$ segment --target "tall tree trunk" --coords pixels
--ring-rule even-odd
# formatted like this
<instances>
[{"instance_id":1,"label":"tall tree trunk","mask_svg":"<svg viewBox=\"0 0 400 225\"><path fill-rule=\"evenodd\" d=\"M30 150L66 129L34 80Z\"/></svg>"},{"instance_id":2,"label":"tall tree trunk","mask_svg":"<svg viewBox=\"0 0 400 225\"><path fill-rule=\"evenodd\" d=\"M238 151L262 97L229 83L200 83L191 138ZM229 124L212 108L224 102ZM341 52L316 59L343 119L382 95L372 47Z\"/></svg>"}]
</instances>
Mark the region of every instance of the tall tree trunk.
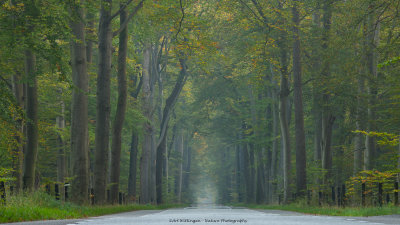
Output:
<instances>
[{"instance_id":1,"label":"tall tree trunk","mask_svg":"<svg viewBox=\"0 0 400 225\"><path fill-rule=\"evenodd\" d=\"M397 158L398 156L397 161L397 169L400 171L400 134L399 136L399 144ZM397 182L400 182L400 172L398 174L397 172Z\"/></svg>"},{"instance_id":2,"label":"tall tree trunk","mask_svg":"<svg viewBox=\"0 0 400 225\"><path fill-rule=\"evenodd\" d=\"M129 175L128 182L128 196L130 200L136 201L136 186L137 168L137 164L138 144L138 135L135 130L134 128L132 131L131 145L130 152Z\"/></svg>"},{"instance_id":3,"label":"tall tree trunk","mask_svg":"<svg viewBox=\"0 0 400 225\"><path fill-rule=\"evenodd\" d=\"M258 144L253 144L250 152L250 157L252 168L255 173L252 172L251 174L255 191L255 195L251 197L259 204L264 201L264 174L263 161L262 152ZM250 84L248 87L249 92L251 116L252 120L253 134L257 143L259 137L258 132L257 114L255 98L253 91L253 88ZM256 163L254 160L254 156L256 154L257 159Z\"/></svg>"},{"instance_id":4,"label":"tall tree trunk","mask_svg":"<svg viewBox=\"0 0 400 225\"><path fill-rule=\"evenodd\" d=\"M249 142L249 147L248 151L249 157L249 167L250 175L249 173L250 178L249 185L250 192L249 193L249 199L250 203L255 203L256 191L256 173L255 154L255 148L254 144L250 143Z\"/></svg>"},{"instance_id":5,"label":"tall tree trunk","mask_svg":"<svg viewBox=\"0 0 400 225\"><path fill-rule=\"evenodd\" d=\"M127 99L127 93L126 70L126 62L128 46L128 31L126 25L119 35L118 63L118 100L116 113L113 125L112 141L112 145L111 152L112 150L111 161L111 175L110 179L111 183L111 203L115 204L118 203L119 189L120 165L121 152L122 136L122 130L125 118L126 105ZM120 26L124 23L126 19L126 11L122 10L120 14Z\"/></svg>"},{"instance_id":6,"label":"tall tree trunk","mask_svg":"<svg viewBox=\"0 0 400 225\"><path fill-rule=\"evenodd\" d=\"M188 138L185 138L184 152L183 155L183 167L182 186L182 191L185 195L185 199L188 199L189 189L190 170L191 168L191 148L188 144L189 140Z\"/></svg>"},{"instance_id":7,"label":"tall tree trunk","mask_svg":"<svg viewBox=\"0 0 400 225\"><path fill-rule=\"evenodd\" d=\"M242 187L242 180L241 182L242 173L241 162L240 145L236 145L235 148L235 161L236 169L235 173L236 177L236 192L238 195L237 202L239 202L239 203L243 201L242 199L243 195L241 185Z\"/></svg>"},{"instance_id":8,"label":"tall tree trunk","mask_svg":"<svg viewBox=\"0 0 400 225\"><path fill-rule=\"evenodd\" d=\"M159 141L157 141L157 147L156 176L157 198L157 204L162 203L162 170L164 166L163 163L165 157L164 156L166 153L166 139L170 115L176 103L187 78L186 67L186 59L179 59L182 68L175 84L174 88L168 98L167 98L165 106L162 114L160 113L162 116L160 127L160 132Z\"/></svg>"},{"instance_id":9,"label":"tall tree trunk","mask_svg":"<svg viewBox=\"0 0 400 225\"><path fill-rule=\"evenodd\" d=\"M265 185L264 187L265 181L264 167L263 158L264 158L262 153L266 151L265 150L264 148L262 149L258 149L258 151L256 153L257 160L256 165L257 165L256 172L257 176L256 181L256 194L255 199L257 204L261 204L265 202Z\"/></svg>"},{"instance_id":10,"label":"tall tree trunk","mask_svg":"<svg viewBox=\"0 0 400 225\"><path fill-rule=\"evenodd\" d=\"M289 99L289 86L287 66L288 62L287 55L287 50L285 45L286 39L286 31L282 31L281 37L278 43L280 50L281 75L280 90L279 98L280 118L281 131L283 152L283 192L284 194L283 199L284 203L289 203L291 195L290 182L291 158L290 137L288 119L288 107L287 107Z\"/></svg>"},{"instance_id":11,"label":"tall tree trunk","mask_svg":"<svg viewBox=\"0 0 400 225\"><path fill-rule=\"evenodd\" d=\"M272 143L271 164L270 186L271 186L270 190L271 194L271 201L274 202L274 197L276 193L277 181L277 173L278 157L279 151L278 153L279 137L279 108L277 103L278 101L276 90L273 90L272 97L273 95L272 110L272 117L273 121L272 128L272 132L273 138Z\"/></svg>"},{"instance_id":12,"label":"tall tree trunk","mask_svg":"<svg viewBox=\"0 0 400 225\"><path fill-rule=\"evenodd\" d=\"M295 120L296 162L296 178L297 196L304 196L307 188L306 173L306 154L305 143L304 120L303 104L302 93L302 81L301 50L299 32L300 21L298 7L298 0L295 0L292 10L293 18L293 30L294 34L293 53L293 67L294 89L294 98L295 116Z\"/></svg>"},{"instance_id":13,"label":"tall tree trunk","mask_svg":"<svg viewBox=\"0 0 400 225\"><path fill-rule=\"evenodd\" d=\"M93 41L95 34L94 35L95 25L94 27L95 18L94 14L88 10L87 17L86 16L87 21L86 38L86 55L88 67L92 62L93 50L92 52L93 46Z\"/></svg>"},{"instance_id":14,"label":"tall tree trunk","mask_svg":"<svg viewBox=\"0 0 400 225\"><path fill-rule=\"evenodd\" d=\"M38 102L36 72L36 58L34 54L31 50L25 50L25 64L26 76L28 79L28 83L26 88L27 98L26 112L27 122L26 128L27 130L27 138L26 151L24 157L24 168L23 183L24 189L29 191L33 191L35 183L36 167L37 156L38 150Z\"/></svg>"},{"instance_id":15,"label":"tall tree trunk","mask_svg":"<svg viewBox=\"0 0 400 225\"><path fill-rule=\"evenodd\" d=\"M249 154L248 145L247 143L243 143L243 147L242 151L243 157L243 168L244 172L245 190L245 199L246 203L251 203L251 191L252 193L251 187L250 168L251 166L249 162Z\"/></svg>"},{"instance_id":16,"label":"tall tree trunk","mask_svg":"<svg viewBox=\"0 0 400 225\"><path fill-rule=\"evenodd\" d=\"M22 184L23 176L23 148L24 144L23 142L24 126L25 126L23 122L22 115L21 115L16 119L18 130L20 134L16 136L16 140L18 144L13 151L13 176L15 179L15 192L18 193L22 190L23 182ZM21 75L18 71L12 78L12 85L13 93L15 97L18 106L22 111L24 108L24 86L21 82Z\"/></svg>"},{"instance_id":17,"label":"tall tree trunk","mask_svg":"<svg viewBox=\"0 0 400 225\"><path fill-rule=\"evenodd\" d=\"M65 143L61 134L58 134L57 141L58 156L57 159L57 181L61 187L59 191L60 191L60 195L62 200L64 200L65 196L65 192L64 185L66 174L66 159L65 154L66 156L65 147ZM59 132L62 132L65 128L65 121L64 117L65 105L63 100L61 100L60 103L61 111L59 116L57 116L56 121L56 125L59 130Z\"/></svg>"},{"instance_id":18,"label":"tall tree trunk","mask_svg":"<svg viewBox=\"0 0 400 225\"><path fill-rule=\"evenodd\" d=\"M71 153L72 173L71 200L76 203L80 204L84 204L88 203L88 195L89 179L88 168L89 164L88 151L88 99L87 95L88 89L88 75L87 71L85 37L84 13L82 7L84 1L82 0L78 5L74 5L71 11L73 18L71 22L71 26L74 37L71 41L71 54L73 83L75 87L73 91L71 110Z\"/></svg>"},{"instance_id":19,"label":"tall tree trunk","mask_svg":"<svg viewBox=\"0 0 400 225\"><path fill-rule=\"evenodd\" d=\"M142 151L140 167L140 191L140 203L145 204L150 203L149 187L150 165L150 161L152 132L152 128L148 121L150 120L152 107L151 108L150 101L151 94L150 85L150 55L151 47L146 45L143 55L143 62L142 83L143 81L142 90L143 113L147 121L144 124L144 130L142 147Z\"/></svg>"},{"instance_id":20,"label":"tall tree trunk","mask_svg":"<svg viewBox=\"0 0 400 225\"><path fill-rule=\"evenodd\" d=\"M331 147L332 133L333 125L335 118L332 114L330 103L330 95L329 90L325 90L322 97L323 106L322 109L322 140L322 167L326 172L324 179L324 184L328 184L330 182L329 178L331 177L332 171L332 156ZM326 52L328 48L330 36L331 20L332 13L331 8L332 0L325 0L323 8L324 13L323 18L323 28L322 45L322 49ZM329 57L325 57L323 61L322 71L321 74L325 79L329 79L330 75L330 61Z\"/></svg>"},{"instance_id":21,"label":"tall tree trunk","mask_svg":"<svg viewBox=\"0 0 400 225\"><path fill-rule=\"evenodd\" d=\"M178 170L177 189L177 197L178 203L182 203L182 190L183 172L183 160L184 142L184 138L183 131L182 128L179 134L177 146L178 147L179 159Z\"/></svg>"},{"instance_id":22,"label":"tall tree trunk","mask_svg":"<svg viewBox=\"0 0 400 225\"><path fill-rule=\"evenodd\" d=\"M378 45L379 39L379 22L377 22L375 16L373 12L368 15L367 22L366 36L367 40L366 53L366 65L368 77L368 83L367 90L368 94L367 125L367 131L369 132L376 131L376 117L375 108L377 96L377 80L378 82L377 64L378 54L376 49ZM366 147L364 153L364 170L372 170L374 166L373 160L376 156L376 141L373 136L367 135L365 141ZM371 3L370 8L375 8L374 3Z\"/></svg>"},{"instance_id":23,"label":"tall tree trunk","mask_svg":"<svg viewBox=\"0 0 400 225\"><path fill-rule=\"evenodd\" d=\"M365 123L364 103L363 99L364 91L364 79L362 75L361 74L358 78L358 94L357 99L356 120L356 130L361 131L365 129L364 123ZM356 174L361 171L363 167L363 154L365 145L364 144L364 135L360 133L356 133L354 139L354 155L353 174L354 176L358 175Z\"/></svg>"},{"instance_id":24,"label":"tall tree trunk","mask_svg":"<svg viewBox=\"0 0 400 225\"><path fill-rule=\"evenodd\" d=\"M156 191L156 157L157 153L156 142L156 134L154 124L155 124L154 119L153 113L151 113L150 121L151 131L151 143L150 164L150 172L149 181L150 201L152 204L156 203L157 194ZM153 111L154 109L154 100L155 84L156 80L154 75L156 74L152 73L151 74L151 102L150 104Z\"/></svg>"},{"instance_id":25,"label":"tall tree trunk","mask_svg":"<svg viewBox=\"0 0 400 225\"><path fill-rule=\"evenodd\" d=\"M319 84L317 80L313 82L313 110L312 108L314 123L314 162L321 164L322 156L321 142L322 136L322 121L321 100L321 96L319 92ZM321 47L319 42L318 44L313 45L312 51L313 57L313 62L312 67L314 72L314 76L318 76L321 70L320 55L318 52ZM321 22L319 10L320 8L320 3L317 3L316 9L313 15L313 33L319 34L321 27ZM320 183L318 178L316 178L316 183L318 184ZM316 34L316 38L320 38L320 36Z\"/></svg>"},{"instance_id":26,"label":"tall tree trunk","mask_svg":"<svg viewBox=\"0 0 400 225\"><path fill-rule=\"evenodd\" d=\"M99 38L98 36L99 44L99 61L97 83L97 96L95 142L96 151L95 153L94 176L94 184L95 200L96 204L104 204L106 200L107 167L109 146L110 118L111 105L110 104L110 88L111 66L112 35L111 26L111 18L112 0L101 0L101 8L99 26Z\"/></svg>"},{"instance_id":27,"label":"tall tree trunk","mask_svg":"<svg viewBox=\"0 0 400 225\"><path fill-rule=\"evenodd\" d=\"M156 184L157 200L156 198L157 204L159 204L163 203L163 198L162 193L163 185L162 181L163 175L164 161L166 154L167 147L166 143L167 139L167 135L164 135L164 137L157 149L156 164Z\"/></svg>"}]
</instances>

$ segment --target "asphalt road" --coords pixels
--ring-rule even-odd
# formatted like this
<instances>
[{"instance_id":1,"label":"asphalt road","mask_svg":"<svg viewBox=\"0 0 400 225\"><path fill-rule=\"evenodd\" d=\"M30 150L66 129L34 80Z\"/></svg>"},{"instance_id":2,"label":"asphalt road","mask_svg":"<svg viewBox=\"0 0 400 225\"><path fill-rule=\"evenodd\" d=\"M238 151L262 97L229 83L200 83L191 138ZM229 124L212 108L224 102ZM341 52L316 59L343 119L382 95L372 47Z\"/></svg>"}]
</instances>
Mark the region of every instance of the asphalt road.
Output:
<instances>
[{"instance_id":1,"label":"asphalt road","mask_svg":"<svg viewBox=\"0 0 400 225\"><path fill-rule=\"evenodd\" d=\"M190 207L182 209L172 209L161 211L156 210L146 211L138 211L111 215L78 220L37 221L35 222L13 223L11 225L71 225L75 224L86 225L178 225L187 225L191 224L200 225L268 225L357 225L364 224L369 225L376 224L395 224L400 225L400 215L369 217L344 217L322 216L307 215L303 214L276 210L253 210L237 208L232 208L221 206L204 206L202 207Z\"/></svg>"}]
</instances>

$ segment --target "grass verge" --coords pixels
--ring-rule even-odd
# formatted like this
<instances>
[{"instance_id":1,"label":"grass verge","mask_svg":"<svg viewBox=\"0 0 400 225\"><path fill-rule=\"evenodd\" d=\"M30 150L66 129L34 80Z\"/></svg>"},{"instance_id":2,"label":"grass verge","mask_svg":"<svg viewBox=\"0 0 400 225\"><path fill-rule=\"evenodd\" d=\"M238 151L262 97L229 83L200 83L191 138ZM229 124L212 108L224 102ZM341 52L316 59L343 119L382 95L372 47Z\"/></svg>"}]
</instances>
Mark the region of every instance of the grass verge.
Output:
<instances>
[{"instance_id":1,"label":"grass verge","mask_svg":"<svg viewBox=\"0 0 400 225\"><path fill-rule=\"evenodd\" d=\"M345 208L329 206L311 206L300 204L293 203L288 205L269 205L241 204L234 206L240 206L255 209L260 209L281 210L290 211L316 215L344 216L365 217L371 216L390 215L400 214L400 207L398 207L391 205L380 207L347 207Z\"/></svg>"},{"instance_id":2,"label":"grass verge","mask_svg":"<svg viewBox=\"0 0 400 225\"><path fill-rule=\"evenodd\" d=\"M91 216L97 216L123 212L126 212L138 210L154 210L181 207L184 205L173 204L157 205L140 205L136 204L124 205L88 206L80 206L67 202L63 202L53 199L53 197L41 192L36 192L29 194L25 194L18 196L12 196L8 201L6 206L0 206L0 223L15 222L41 220L66 219L72 219L83 218Z\"/></svg>"}]
</instances>

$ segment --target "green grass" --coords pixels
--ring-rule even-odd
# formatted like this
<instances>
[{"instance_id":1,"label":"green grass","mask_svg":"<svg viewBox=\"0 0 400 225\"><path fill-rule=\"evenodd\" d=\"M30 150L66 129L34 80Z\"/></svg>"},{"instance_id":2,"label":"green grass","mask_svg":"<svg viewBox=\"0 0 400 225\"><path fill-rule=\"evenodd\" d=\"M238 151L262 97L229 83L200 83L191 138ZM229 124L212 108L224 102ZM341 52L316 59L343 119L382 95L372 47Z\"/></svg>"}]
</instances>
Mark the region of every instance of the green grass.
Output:
<instances>
[{"instance_id":1,"label":"green grass","mask_svg":"<svg viewBox=\"0 0 400 225\"><path fill-rule=\"evenodd\" d=\"M244 204L239 204L234 206L240 206L255 209L260 209L281 210L290 211L316 215L344 216L348 216L363 217L370 216L389 215L400 214L400 207L391 205L387 206L379 207L345 207L345 208L329 206L319 206L321 207L314 206L310 206L302 204L296 203L286 205L266 205Z\"/></svg>"},{"instance_id":2,"label":"green grass","mask_svg":"<svg viewBox=\"0 0 400 225\"><path fill-rule=\"evenodd\" d=\"M179 207L183 205L172 204L158 205L140 205L136 204L124 205L88 206L80 206L67 202L64 203L56 200L52 197L42 192L36 192L29 194L25 194L18 196L12 196L8 201L6 206L0 206L0 223L26 221L42 220L63 219L68 219L83 218L91 216L97 216L130 211L141 210L154 210Z\"/></svg>"}]
</instances>

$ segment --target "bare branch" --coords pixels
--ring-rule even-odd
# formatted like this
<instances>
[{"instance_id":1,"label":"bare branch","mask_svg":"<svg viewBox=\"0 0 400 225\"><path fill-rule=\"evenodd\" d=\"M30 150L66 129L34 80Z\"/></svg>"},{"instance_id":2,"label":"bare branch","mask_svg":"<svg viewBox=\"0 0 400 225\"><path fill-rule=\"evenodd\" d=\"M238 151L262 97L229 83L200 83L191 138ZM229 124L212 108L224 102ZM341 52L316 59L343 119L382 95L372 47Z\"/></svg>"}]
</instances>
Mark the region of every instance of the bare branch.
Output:
<instances>
[{"instance_id":1,"label":"bare branch","mask_svg":"<svg viewBox=\"0 0 400 225\"><path fill-rule=\"evenodd\" d=\"M184 20L185 15L184 8L182 4L182 0L180 0L180 5L182 14L181 21L180 19L178 30L175 36L176 41L177 39L177 37L181 30L183 20Z\"/></svg>"}]
</instances>

